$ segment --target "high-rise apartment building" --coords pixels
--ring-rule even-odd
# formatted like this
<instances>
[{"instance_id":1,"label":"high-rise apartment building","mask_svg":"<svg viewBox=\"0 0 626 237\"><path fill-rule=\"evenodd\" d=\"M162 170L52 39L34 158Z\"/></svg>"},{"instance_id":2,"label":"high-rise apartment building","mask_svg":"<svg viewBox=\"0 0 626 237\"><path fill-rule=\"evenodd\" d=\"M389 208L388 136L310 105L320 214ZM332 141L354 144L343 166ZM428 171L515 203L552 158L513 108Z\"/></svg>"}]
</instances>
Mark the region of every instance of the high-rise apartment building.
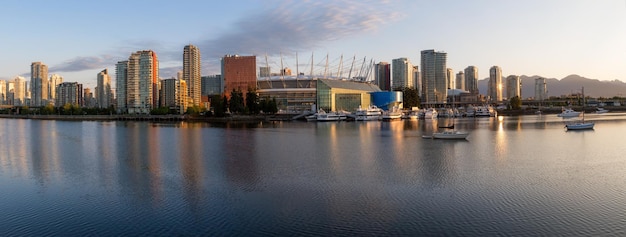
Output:
<instances>
[{"instance_id":1,"label":"high-rise apartment building","mask_svg":"<svg viewBox=\"0 0 626 237\"><path fill-rule=\"evenodd\" d=\"M516 96L521 98L521 81L519 76L513 75L511 75L507 77L506 82L507 94L507 98L510 99Z\"/></svg>"},{"instance_id":2,"label":"high-rise apartment building","mask_svg":"<svg viewBox=\"0 0 626 237\"><path fill-rule=\"evenodd\" d=\"M63 77L57 74L52 74L51 76L50 74L49 85L49 90L48 90L50 102L52 103L56 101L56 90L58 85L63 82Z\"/></svg>"},{"instance_id":3,"label":"high-rise apartment building","mask_svg":"<svg viewBox=\"0 0 626 237\"><path fill-rule=\"evenodd\" d=\"M221 63L222 68L221 70L221 74L224 81L224 94L229 97L233 90L237 91L238 90L242 92L245 99L248 89L256 89L257 84L256 61L256 56L227 55L222 58Z\"/></svg>"},{"instance_id":4,"label":"high-rise apartment building","mask_svg":"<svg viewBox=\"0 0 626 237\"><path fill-rule=\"evenodd\" d=\"M198 47L192 45L188 45L184 47L183 60L183 80L187 83L188 87L189 96L193 105L201 105L201 56Z\"/></svg>"},{"instance_id":5,"label":"high-rise apartment building","mask_svg":"<svg viewBox=\"0 0 626 237\"><path fill-rule=\"evenodd\" d=\"M421 95L422 85L421 74L419 70L419 66L415 66L414 64L413 69L414 89L418 92L418 95Z\"/></svg>"},{"instance_id":6,"label":"high-rise apartment building","mask_svg":"<svg viewBox=\"0 0 626 237\"><path fill-rule=\"evenodd\" d=\"M7 81L3 80L0 80L0 104L5 105L7 102Z\"/></svg>"},{"instance_id":7,"label":"high-rise apartment building","mask_svg":"<svg viewBox=\"0 0 626 237\"><path fill-rule=\"evenodd\" d=\"M12 105L19 106L26 105L27 91L27 83L24 77L18 76L13 81L12 86L10 82L10 84L7 89L12 90L11 94L12 94L13 101Z\"/></svg>"},{"instance_id":8,"label":"high-rise apartment building","mask_svg":"<svg viewBox=\"0 0 626 237\"><path fill-rule=\"evenodd\" d=\"M82 84L75 82L62 82L57 87L57 93L56 104L59 106L64 106L65 104L76 105L83 105L83 91Z\"/></svg>"},{"instance_id":9,"label":"high-rise apartment building","mask_svg":"<svg viewBox=\"0 0 626 237\"><path fill-rule=\"evenodd\" d=\"M185 80L172 78L170 79L165 79L161 81L162 86L161 88L163 105L171 110L175 110L182 114L185 112L187 107L190 102L186 100L191 97L189 97L187 92L188 86Z\"/></svg>"},{"instance_id":10,"label":"high-rise apartment building","mask_svg":"<svg viewBox=\"0 0 626 237\"><path fill-rule=\"evenodd\" d=\"M498 102L502 101L502 75L501 68L498 66L492 66L490 69L490 75L488 83L488 93L489 99L493 102Z\"/></svg>"},{"instance_id":11,"label":"high-rise apartment building","mask_svg":"<svg viewBox=\"0 0 626 237\"><path fill-rule=\"evenodd\" d=\"M468 66L465 70L464 74L465 76L465 89L474 95L478 95L479 94L478 83L478 68L474 66Z\"/></svg>"},{"instance_id":12,"label":"high-rise apartment building","mask_svg":"<svg viewBox=\"0 0 626 237\"><path fill-rule=\"evenodd\" d=\"M117 101L116 100L117 113L124 113L128 112L127 105L127 81L128 61L119 61L116 65L116 90L115 90Z\"/></svg>"},{"instance_id":13,"label":"high-rise apartment building","mask_svg":"<svg viewBox=\"0 0 626 237\"><path fill-rule=\"evenodd\" d=\"M380 62L376 64L375 69L375 82L378 87L383 91L390 91L391 89L391 65L387 62Z\"/></svg>"},{"instance_id":14,"label":"high-rise apartment building","mask_svg":"<svg viewBox=\"0 0 626 237\"><path fill-rule=\"evenodd\" d=\"M447 68L446 75L448 87L448 89L454 89L455 87L455 74L453 69L451 68Z\"/></svg>"},{"instance_id":15,"label":"high-rise apartment building","mask_svg":"<svg viewBox=\"0 0 626 237\"><path fill-rule=\"evenodd\" d=\"M406 58L398 58L392 60L392 90L401 90L406 87L415 87L413 77L413 66L411 62Z\"/></svg>"},{"instance_id":16,"label":"high-rise apartment building","mask_svg":"<svg viewBox=\"0 0 626 237\"><path fill-rule=\"evenodd\" d=\"M111 78L108 73L108 69L105 69L97 74L97 85L95 89L96 105L99 108L108 108L111 104L113 98L111 84Z\"/></svg>"},{"instance_id":17,"label":"high-rise apartment building","mask_svg":"<svg viewBox=\"0 0 626 237\"><path fill-rule=\"evenodd\" d=\"M445 103L447 100L447 91L448 87L447 82L447 53L443 52L437 52L434 50L421 50L422 90L422 103L431 104L436 104Z\"/></svg>"},{"instance_id":18,"label":"high-rise apartment building","mask_svg":"<svg viewBox=\"0 0 626 237\"><path fill-rule=\"evenodd\" d=\"M464 73L463 71L459 71L456 75L456 79L455 88L458 89L462 90L466 90L465 83L465 78Z\"/></svg>"},{"instance_id":19,"label":"high-rise apartment building","mask_svg":"<svg viewBox=\"0 0 626 237\"><path fill-rule=\"evenodd\" d=\"M136 114L148 114L152 108L157 108L159 104L158 87L159 80L158 71L158 59L156 53L150 50L143 50L131 54L128 61L126 73L126 85L125 92L127 113Z\"/></svg>"},{"instance_id":20,"label":"high-rise apartment building","mask_svg":"<svg viewBox=\"0 0 626 237\"><path fill-rule=\"evenodd\" d=\"M30 86L31 92L31 105L37 107L46 105L49 98L48 77L48 66L40 62L33 62L31 65L31 88Z\"/></svg>"},{"instance_id":21,"label":"high-rise apartment building","mask_svg":"<svg viewBox=\"0 0 626 237\"><path fill-rule=\"evenodd\" d=\"M535 100L540 101L547 99L547 86L546 79L541 77L535 79Z\"/></svg>"}]
</instances>

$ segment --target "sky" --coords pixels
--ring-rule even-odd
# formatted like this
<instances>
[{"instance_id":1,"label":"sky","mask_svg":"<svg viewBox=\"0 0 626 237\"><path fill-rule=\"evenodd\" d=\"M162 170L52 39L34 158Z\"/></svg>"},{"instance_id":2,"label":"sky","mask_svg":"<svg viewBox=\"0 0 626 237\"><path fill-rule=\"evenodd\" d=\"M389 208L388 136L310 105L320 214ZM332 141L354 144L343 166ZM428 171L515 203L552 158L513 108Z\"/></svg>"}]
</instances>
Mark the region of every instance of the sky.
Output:
<instances>
[{"instance_id":1,"label":"sky","mask_svg":"<svg viewBox=\"0 0 626 237\"><path fill-rule=\"evenodd\" d=\"M21 75L30 81L30 63L40 61L49 66L49 74L59 74L68 82L82 82L85 88L95 88L97 72L107 68L114 79L115 62L127 60L131 53L141 50L154 50L160 59L160 78L173 78L182 67L183 46L190 44L198 46L202 55L202 75L220 74L220 57L228 54L257 55L257 66L270 66L275 73L281 65L308 74L312 64L318 74L320 65L324 68L328 57L328 74L354 67L405 57L418 66L420 61L420 51L431 49L448 53L447 66L457 72L471 65L478 67L480 78L488 78L490 66L501 66L503 75L536 75L559 79L574 74L593 79L626 81L626 0L536 0L514 1L488 0L463 1L447 0L430 1L408 0L243 0L224 1L184 0L171 1L125 0L80 1L4 0L0 12L0 79L9 80Z\"/></svg>"}]
</instances>

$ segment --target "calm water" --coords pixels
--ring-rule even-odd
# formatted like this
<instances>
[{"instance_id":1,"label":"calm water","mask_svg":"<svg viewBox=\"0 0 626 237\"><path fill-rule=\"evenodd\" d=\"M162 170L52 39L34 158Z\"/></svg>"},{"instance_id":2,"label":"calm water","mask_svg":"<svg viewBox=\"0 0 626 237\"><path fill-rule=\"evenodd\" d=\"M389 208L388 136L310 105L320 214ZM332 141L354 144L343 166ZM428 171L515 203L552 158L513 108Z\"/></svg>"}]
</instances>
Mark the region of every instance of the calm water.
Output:
<instances>
[{"instance_id":1,"label":"calm water","mask_svg":"<svg viewBox=\"0 0 626 237\"><path fill-rule=\"evenodd\" d=\"M467 141L447 141L422 139L442 125L451 124L452 120L423 121L312 123L298 122L216 125L201 123L82 122L0 119L0 236L81 235L198 235L210 236L231 235L482 235L558 235L571 236L626 235L626 149L623 137L626 132L626 114L587 115L588 120L596 120L596 130L580 132L565 132L563 120L553 115L468 119L455 120L457 129L472 132Z\"/></svg>"}]
</instances>

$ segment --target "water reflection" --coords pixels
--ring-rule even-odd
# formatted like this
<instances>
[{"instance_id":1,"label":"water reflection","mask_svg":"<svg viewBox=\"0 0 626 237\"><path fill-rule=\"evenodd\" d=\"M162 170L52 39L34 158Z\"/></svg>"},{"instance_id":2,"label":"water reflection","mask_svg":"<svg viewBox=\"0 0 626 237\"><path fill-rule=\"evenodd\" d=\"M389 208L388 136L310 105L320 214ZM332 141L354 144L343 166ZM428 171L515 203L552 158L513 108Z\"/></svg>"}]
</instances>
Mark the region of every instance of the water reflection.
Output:
<instances>
[{"instance_id":1,"label":"water reflection","mask_svg":"<svg viewBox=\"0 0 626 237\"><path fill-rule=\"evenodd\" d=\"M624 179L624 148L617 137L624 133L625 117L595 117L597 130L579 133L565 132L562 119L553 116L534 116L374 122L307 123L301 122L240 123L228 124L119 122L76 122L21 120L0 120L3 135L0 139L0 159L0 176L5 192L0 196L5 224L0 226L0 234L15 235L50 235L63 233L65 226L77 224L76 235L107 233L114 235L173 235L181 233L192 235L412 235L480 235L496 228L502 232L538 235L587 233L591 235L615 231L617 225L608 224L622 219ZM421 139L421 135L443 130L437 126L453 123L456 129L471 132L467 141ZM41 227L33 232L33 223ZM121 228L127 221L131 227ZM553 226L564 226L556 231ZM31 189L36 192L17 191Z\"/></svg>"}]
</instances>

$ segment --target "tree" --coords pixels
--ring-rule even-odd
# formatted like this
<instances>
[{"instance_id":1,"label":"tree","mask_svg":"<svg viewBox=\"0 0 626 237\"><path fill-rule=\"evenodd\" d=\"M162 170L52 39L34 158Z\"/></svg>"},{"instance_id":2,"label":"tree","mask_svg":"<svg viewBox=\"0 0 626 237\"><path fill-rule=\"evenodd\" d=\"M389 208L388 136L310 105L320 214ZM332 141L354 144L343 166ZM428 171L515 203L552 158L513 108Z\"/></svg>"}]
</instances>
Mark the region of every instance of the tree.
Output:
<instances>
[{"instance_id":1,"label":"tree","mask_svg":"<svg viewBox=\"0 0 626 237\"><path fill-rule=\"evenodd\" d=\"M54 106L52 104L48 103L42 110L42 114L53 114L54 112Z\"/></svg>"},{"instance_id":2,"label":"tree","mask_svg":"<svg viewBox=\"0 0 626 237\"><path fill-rule=\"evenodd\" d=\"M68 114L72 114L72 105L69 103L67 103L63 105L62 110L63 108L63 113L67 115Z\"/></svg>"},{"instance_id":3,"label":"tree","mask_svg":"<svg viewBox=\"0 0 626 237\"><path fill-rule=\"evenodd\" d=\"M237 90L233 89L232 93L231 91L231 96L229 104L229 108L231 113L239 113L243 112L245 108L244 104L243 95L242 91L238 89Z\"/></svg>"},{"instance_id":4,"label":"tree","mask_svg":"<svg viewBox=\"0 0 626 237\"><path fill-rule=\"evenodd\" d=\"M515 96L510 99L510 105L512 110L517 110L521 109L522 102L519 96Z\"/></svg>"},{"instance_id":5,"label":"tree","mask_svg":"<svg viewBox=\"0 0 626 237\"><path fill-rule=\"evenodd\" d=\"M246 104L245 104L250 114L259 114L260 109L258 96L255 89L249 88L247 93L246 94Z\"/></svg>"},{"instance_id":6,"label":"tree","mask_svg":"<svg viewBox=\"0 0 626 237\"><path fill-rule=\"evenodd\" d=\"M224 96L223 100L222 97L220 95L216 95L211 97L211 105L213 108L213 115L219 117L223 117L225 114L227 106L223 105L226 103L227 98Z\"/></svg>"},{"instance_id":7,"label":"tree","mask_svg":"<svg viewBox=\"0 0 626 237\"><path fill-rule=\"evenodd\" d=\"M420 102L420 100L417 89L416 89L412 87L406 87L402 89L403 95L403 104L405 108L410 108L419 106Z\"/></svg>"}]
</instances>

